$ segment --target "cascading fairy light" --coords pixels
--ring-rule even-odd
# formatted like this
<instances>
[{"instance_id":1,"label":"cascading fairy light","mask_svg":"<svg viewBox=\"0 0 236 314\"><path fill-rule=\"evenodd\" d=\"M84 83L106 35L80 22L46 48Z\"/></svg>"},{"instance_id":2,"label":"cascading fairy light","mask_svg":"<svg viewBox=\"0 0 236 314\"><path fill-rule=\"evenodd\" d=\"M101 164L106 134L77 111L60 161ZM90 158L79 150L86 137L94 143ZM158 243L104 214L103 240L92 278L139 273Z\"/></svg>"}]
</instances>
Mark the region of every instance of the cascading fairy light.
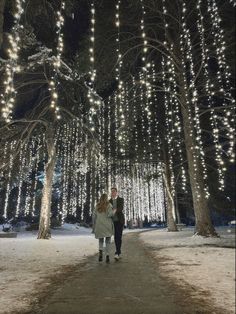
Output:
<instances>
[{"instance_id":1,"label":"cascading fairy light","mask_svg":"<svg viewBox=\"0 0 236 314\"><path fill-rule=\"evenodd\" d=\"M35 148L35 139L33 138L28 144L28 166L27 164L28 169L28 173L26 177L26 192L25 197L24 212L24 216L28 216L30 214L30 210L31 206L30 205L32 200L31 195L31 191L33 183L31 179L31 172L33 168L33 155Z\"/></svg>"},{"instance_id":2,"label":"cascading fairy light","mask_svg":"<svg viewBox=\"0 0 236 314\"><path fill-rule=\"evenodd\" d=\"M63 141L65 133L65 125L61 125L59 129L59 137L60 137L58 142L59 144L57 148L58 150L58 154L57 161L58 159L58 164L61 174L60 178L60 182L62 187L61 191L57 191L59 192L58 195L57 212L57 216L58 218L62 216L62 209L63 191L63 187L64 171L63 167L64 161L64 145Z\"/></svg>"},{"instance_id":3,"label":"cascading fairy light","mask_svg":"<svg viewBox=\"0 0 236 314\"><path fill-rule=\"evenodd\" d=\"M138 212L139 217L142 217L144 220L144 214L143 207L141 205L140 198L136 198L135 195L141 195L140 186L140 180L139 169L136 167L135 171L136 175L134 178L134 185L136 188L136 193L133 194L133 202L137 212Z\"/></svg>"},{"instance_id":4,"label":"cascading fairy light","mask_svg":"<svg viewBox=\"0 0 236 314\"><path fill-rule=\"evenodd\" d=\"M118 145L118 135L119 123L118 116L119 118L118 109L118 98L117 93L115 93L112 98L112 104L114 115L114 136L111 141L111 144L114 150L113 153L113 158L116 160L118 157L119 150Z\"/></svg>"},{"instance_id":5,"label":"cascading fairy light","mask_svg":"<svg viewBox=\"0 0 236 314\"><path fill-rule=\"evenodd\" d=\"M57 23L56 21L57 31L58 41L56 51L57 53L53 62L53 74L50 80L49 85L49 89L51 96L51 100L50 107L54 110L55 114L55 115L58 120L61 119L60 109L58 99L59 95L58 94L58 72L61 66L62 60L62 55L64 47L63 41L64 37L62 30L65 21L63 16L63 12L65 9L65 2L61 0L61 7L59 11L57 11Z\"/></svg>"},{"instance_id":6,"label":"cascading fairy light","mask_svg":"<svg viewBox=\"0 0 236 314\"><path fill-rule=\"evenodd\" d=\"M147 123L147 146L150 160L152 160L152 150L151 127L152 114L151 109L151 105L152 101L151 100L153 92L152 91L152 86L150 82L150 73L151 63L147 63L148 46L148 42L145 27L145 23L146 11L145 9L143 0L140 0L141 4L142 12L142 16L140 26L141 30L141 34L143 41L143 45L142 60L143 64L142 71L142 75L141 84L143 85L145 92L144 107L144 111L146 115Z\"/></svg>"},{"instance_id":7,"label":"cascading fairy light","mask_svg":"<svg viewBox=\"0 0 236 314\"><path fill-rule=\"evenodd\" d=\"M202 0L198 0L197 5L198 19L197 23L200 36L201 45L202 63L203 63L204 75L206 82L205 86L204 86L206 94L208 97L208 106L211 110L210 111L210 120L213 133L213 141L215 145L216 160L218 165L219 184L219 189L222 190L224 189L224 184L225 174L226 168L223 159L223 151L220 145L220 131L217 114L214 111L214 98L213 100L214 92L212 89L214 86L210 79L208 62L209 60L208 53L209 55L209 50L206 45L205 37L206 37L204 25L204 19L202 13Z\"/></svg>"},{"instance_id":8,"label":"cascading fairy light","mask_svg":"<svg viewBox=\"0 0 236 314\"><path fill-rule=\"evenodd\" d=\"M173 115L172 108L169 106L171 105L170 98L170 86L169 82L167 85L168 76L167 78L167 65L168 61L166 61L166 56L162 56L162 65L163 71L162 75L163 79L163 88L165 92L164 96L165 110L166 117L167 135L168 154L169 160L169 165L171 177L170 179L171 189L171 193L173 197L175 194L175 177L173 165L174 163L173 157L174 153L174 148L173 127Z\"/></svg>"},{"instance_id":9,"label":"cascading fairy light","mask_svg":"<svg viewBox=\"0 0 236 314\"><path fill-rule=\"evenodd\" d=\"M143 204L145 207L146 214L148 221L151 221L151 214L150 209L149 196L150 198L149 188L147 180L143 180L142 185L143 186L142 193L143 191L142 196ZM148 172L147 167L148 169L148 164L144 165L141 171L141 173L142 177L146 177L146 176Z\"/></svg>"},{"instance_id":10,"label":"cascading fairy light","mask_svg":"<svg viewBox=\"0 0 236 314\"><path fill-rule=\"evenodd\" d=\"M167 138L168 154L170 174L170 188L172 196L176 195L175 194L175 183L174 162L173 158L174 154L174 140L173 123L174 119L173 118L173 114L171 106L171 81L169 77L168 65L169 66L170 65L170 61L164 54L162 57L162 73L163 85L164 95L165 113L165 117L167 129ZM163 12L163 17L165 33L163 45L167 46L167 44L166 39L167 41L168 24L166 20L167 10L165 0L162 0Z\"/></svg>"},{"instance_id":11,"label":"cascading fairy light","mask_svg":"<svg viewBox=\"0 0 236 314\"><path fill-rule=\"evenodd\" d=\"M74 128L73 121L69 124L70 132L70 138L69 157L69 171L70 175L69 178L69 182L68 197L69 197L67 206L69 215L73 215L73 205L74 197L73 199L74 185L74 175L75 171L74 166L75 158L74 154L74 150L71 149L75 147L74 140L75 132Z\"/></svg>"},{"instance_id":12,"label":"cascading fairy light","mask_svg":"<svg viewBox=\"0 0 236 314\"><path fill-rule=\"evenodd\" d=\"M184 166L184 158L181 140L182 138L183 131L180 118L180 107L179 103L177 99L177 82L176 77L175 66L171 57L172 56L168 56L167 61L167 71L169 76L170 92L171 93L170 98L170 109L172 113L172 121L169 122L172 123L173 128L172 133L173 131L173 136L176 135L175 141L176 143L176 148L178 151L178 155L180 160L181 178L181 187L183 191L186 191L186 183L187 181L186 176L186 172ZM170 47L171 51L173 51L173 47Z\"/></svg>"},{"instance_id":13,"label":"cascading fairy light","mask_svg":"<svg viewBox=\"0 0 236 314\"><path fill-rule=\"evenodd\" d=\"M11 190L11 182L13 166L13 149L16 144L16 141L12 141L10 145L10 158L9 162L8 175L7 180L8 180L7 184L5 197L4 208L3 217L6 218L8 217L7 212L9 203L8 205L8 203Z\"/></svg>"},{"instance_id":14,"label":"cascading fairy light","mask_svg":"<svg viewBox=\"0 0 236 314\"><path fill-rule=\"evenodd\" d=\"M72 132L72 140L71 153L71 157L70 157L72 161L71 164L71 179L70 198L69 208L70 210L70 214L75 217L76 216L77 200L76 194L77 192L77 173L78 165L77 161L78 155L78 150L80 146L80 144L78 141L80 137L79 136L79 131L77 127L76 121L73 121L71 126Z\"/></svg>"},{"instance_id":15,"label":"cascading fairy light","mask_svg":"<svg viewBox=\"0 0 236 314\"><path fill-rule=\"evenodd\" d=\"M22 187L23 183L23 168L25 167L26 159L26 145L22 145L24 144L22 142L20 146L19 163L20 166L19 171L19 176L18 191L17 200L15 216L17 217L19 216L21 200Z\"/></svg>"},{"instance_id":16,"label":"cascading fairy light","mask_svg":"<svg viewBox=\"0 0 236 314\"><path fill-rule=\"evenodd\" d=\"M133 100L132 104L133 112L134 130L134 152L135 162L139 161L138 160L138 143L139 145L138 136L138 120L137 103L137 89L135 81L135 79L133 76L132 80L133 96Z\"/></svg>"},{"instance_id":17,"label":"cascading fairy light","mask_svg":"<svg viewBox=\"0 0 236 314\"><path fill-rule=\"evenodd\" d=\"M125 210L126 220L127 222L129 215L129 209L132 205L131 204L132 192L133 194L132 187L131 169L131 165L132 167L130 160L127 160L126 165L127 172L126 174L126 178L125 189L127 193L127 205Z\"/></svg>"},{"instance_id":18,"label":"cascading fairy light","mask_svg":"<svg viewBox=\"0 0 236 314\"><path fill-rule=\"evenodd\" d=\"M146 129L145 116L146 118L145 111L145 96L144 85L140 85L140 91L139 98L141 109L140 119L141 121L141 129L140 131L142 139L142 146L143 144L142 151L142 161L145 162L147 150L146 151L147 143ZM143 78L143 73L139 73L140 80L144 79ZM139 153L141 153L140 151L139 149Z\"/></svg>"},{"instance_id":19,"label":"cascading fairy light","mask_svg":"<svg viewBox=\"0 0 236 314\"><path fill-rule=\"evenodd\" d=\"M73 184L73 176L72 174L74 170L73 167L73 142L74 132L72 123L70 123L69 125L68 123L69 135L68 141L67 160L67 169L68 175L67 173L68 178L66 183L67 185L67 201L68 199L67 206L67 215L72 215L72 210L71 206L73 199L73 190L71 187Z\"/></svg>"},{"instance_id":20,"label":"cascading fairy light","mask_svg":"<svg viewBox=\"0 0 236 314\"><path fill-rule=\"evenodd\" d=\"M78 201L77 195L78 191L77 190L78 179L79 171L78 173L79 165L79 151L81 144L79 140L81 135L79 131L79 128L77 120L76 123L74 121L74 135L75 133L73 148L74 148L73 161L74 170L73 171L73 186L72 190L73 200L71 204L72 210L71 208L72 215L76 217L77 205L77 199Z\"/></svg>"},{"instance_id":21,"label":"cascading fairy light","mask_svg":"<svg viewBox=\"0 0 236 314\"><path fill-rule=\"evenodd\" d=\"M153 119L153 128L154 138L153 140L155 144L154 144L157 149L157 151L155 152L155 156L159 161L160 157L160 151L161 143L160 145L159 127L159 123L157 111L158 100L157 97L157 91L156 93L154 89L153 91L153 97L155 112ZM156 63L152 62L152 78L151 76L152 83L155 87L156 83L156 78L157 76L156 71L155 64Z\"/></svg>"},{"instance_id":22,"label":"cascading fairy light","mask_svg":"<svg viewBox=\"0 0 236 314\"><path fill-rule=\"evenodd\" d=\"M91 14L90 39L89 58L90 64L90 73L89 71L90 78L88 84L88 92L87 96L89 101L90 106L89 115L89 121L90 127L93 132L95 131L95 121L94 123L95 116L99 116L100 118L100 114L99 109L101 104L101 100L98 96L94 88L94 86L96 78L97 72L96 74L95 63L95 36L96 16L96 12L94 0L91 4L91 8L90 10Z\"/></svg>"},{"instance_id":23,"label":"cascading fairy light","mask_svg":"<svg viewBox=\"0 0 236 314\"><path fill-rule=\"evenodd\" d=\"M108 110L107 117L107 128L106 133L107 139L107 143L106 147L107 151L107 164L106 162L107 168L107 190L110 191L111 185L111 164L109 161L111 160L112 154L112 132L111 127L112 127L111 108L111 102L112 100L111 95L108 99L107 104L107 112Z\"/></svg>"},{"instance_id":24,"label":"cascading fairy light","mask_svg":"<svg viewBox=\"0 0 236 314\"><path fill-rule=\"evenodd\" d=\"M222 95L223 101L223 107L226 107L224 111L224 116L222 121L225 128L227 136L229 140L229 147L227 153L229 157L230 162L234 163L235 159L235 155L234 148L235 142L234 138L235 114L235 100L232 95L232 91L233 87L230 82L231 76L229 65L227 63L225 54L226 46L223 29L221 27L221 21L217 4L215 0L207 0L208 10L212 23L212 27L211 31L213 38L213 43L215 50L219 68L217 72L217 82L218 80L220 94ZM227 108L228 103L232 104L232 108ZM218 142L219 150L223 149Z\"/></svg>"},{"instance_id":25,"label":"cascading fairy light","mask_svg":"<svg viewBox=\"0 0 236 314\"><path fill-rule=\"evenodd\" d=\"M120 122L120 126L118 134L118 139L120 142L120 151L123 156L125 156L126 152L126 148L128 147L128 137L129 137L128 133L129 129L129 125L125 122L125 117L129 122L129 116L130 112L128 104L128 98L129 100L128 93L128 88L127 84L124 84L121 96L119 103L119 112L120 116L119 118Z\"/></svg>"},{"instance_id":26,"label":"cascading fairy light","mask_svg":"<svg viewBox=\"0 0 236 314\"><path fill-rule=\"evenodd\" d=\"M8 37L10 45L10 47L8 50L9 59L6 65L6 77L4 81L4 93L0 95L0 101L2 105L2 116L8 124L12 120L12 115L15 99L17 93L14 84L14 78L16 73L20 72L20 68L18 65L19 52L21 47L20 42L21 38L20 37L20 30L22 27L21 23L20 23L22 15L24 12L24 8L25 0L16 0L16 11L14 14L14 26L11 33Z\"/></svg>"},{"instance_id":27,"label":"cascading fairy light","mask_svg":"<svg viewBox=\"0 0 236 314\"><path fill-rule=\"evenodd\" d=\"M190 135L196 142L196 146L191 148L193 155L194 170L194 174L195 178L199 169L198 170L197 160L199 160L201 164L203 175L205 197L209 199L209 188L206 182L207 180L207 172L205 160L205 153L203 149L202 132L200 124L200 120L198 98L198 91L195 84L196 80L196 75L195 75L193 58L192 51L192 46L189 29L188 29L186 21L187 9L185 1L183 1L182 6L182 31L180 43L182 55L183 55L182 64L185 71L185 75L188 75L189 84L185 76L184 80L185 88L186 93L187 107L189 119L191 126L191 131ZM198 184L196 184L197 190L196 196L199 200L200 196L200 188ZM187 70L186 63L189 63L189 70ZM191 109L192 105L194 107L193 112ZM191 100L188 98L191 97Z\"/></svg>"},{"instance_id":28,"label":"cascading fairy light","mask_svg":"<svg viewBox=\"0 0 236 314\"><path fill-rule=\"evenodd\" d=\"M121 145L120 152L123 155L125 155L124 143L122 143L126 140L124 138L124 134L123 130L125 126L125 122L124 107L123 109L124 103L125 92L124 89L124 83L121 76L122 72L123 62L121 48L121 44L120 31L121 27L120 16L120 12L121 0L117 0L116 5L115 25L117 29L117 36L116 40L117 48L116 50L117 54L117 65L115 70L116 72L116 79L118 83L118 88L117 95L115 98L116 113L117 113L116 119L117 137L116 137Z\"/></svg>"},{"instance_id":29,"label":"cascading fairy light","mask_svg":"<svg viewBox=\"0 0 236 314\"><path fill-rule=\"evenodd\" d=\"M5 165L6 165L7 160L7 156L8 146L9 146L7 142L6 142L4 146L3 158L2 167L0 171L0 178L4 176L4 170L3 170Z\"/></svg>"},{"instance_id":30,"label":"cascading fairy light","mask_svg":"<svg viewBox=\"0 0 236 314\"><path fill-rule=\"evenodd\" d=\"M95 16L96 10L95 12L95 7L94 2L92 2L91 7L91 17L92 15L91 22L91 35L90 39L91 43L91 46L89 50L90 54L91 72L90 71L91 78L91 82L94 83L96 76L96 71L94 66L95 62L95 22L96 24Z\"/></svg>"},{"instance_id":31,"label":"cascading fairy light","mask_svg":"<svg viewBox=\"0 0 236 314\"><path fill-rule=\"evenodd\" d=\"M33 194L34 192L33 196L32 209L31 207L32 216L35 216L36 206L36 200L38 179L38 170L40 158L40 151L41 141L41 137L38 137L38 144L36 149L35 166L35 173L34 177Z\"/></svg>"},{"instance_id":32,"label":"cascading fairy light","mask_svg":"<svg viewBox=\"0 0 236 314\"><path fill-rule=\"evenodd\" d=\"M63 148L64 146L63 161L63 179L62 198L62 212L61 210L62 217L62 221L63 223L67 215L68 194L68 184L69 176L68 178L69 170L68 166L69 152L69 144L70 132L68 124L66 124L64 128L64 134L63 138L64 142Z\"/></svg>"}]
</instances>

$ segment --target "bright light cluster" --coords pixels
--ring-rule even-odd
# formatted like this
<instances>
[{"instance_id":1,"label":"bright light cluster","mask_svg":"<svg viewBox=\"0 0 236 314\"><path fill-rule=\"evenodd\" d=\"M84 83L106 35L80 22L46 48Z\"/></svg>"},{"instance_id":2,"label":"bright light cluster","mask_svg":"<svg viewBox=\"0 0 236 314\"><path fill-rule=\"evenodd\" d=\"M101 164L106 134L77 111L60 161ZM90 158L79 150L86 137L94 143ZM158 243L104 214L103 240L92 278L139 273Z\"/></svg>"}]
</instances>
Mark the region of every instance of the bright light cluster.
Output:
<instances>
[{"instance_id":1,"label":"bright light cluster","mask_svg":"<svg viewBox=\"0 0 236 314\"><path fill-rule=\"evenodd\" d=\"M144 1L140 0L141 4L142 14L141 22L140 23L141 35L143 42L142 60L143 64L142 71L140 75L141 89L141 98L144 100L142 101L143 107L143 114L142 118L143 128L145 128L146 130L145 123L146 125L145 120L147 120L147 130L148 138L144 137L144 142L147 142L149 157L151 161L153 157L152 150L152 131L151 124L152 116L151 107L150 109L152 102L152 85L150 81L150 79L151 63L147 61L148 53L148 43L146 31L145 26L146 11L144 5Z\"/></svg>"},{"instance_id":2,"label":"bright light cluster","mask_svg":"<svg viewBox=\"0 0 236 314\"><path fill-rule=\"evenodd\" d=\"M125 155L125 142L126 138L125 133L125 116L124 112L125 92L125 86L122 77L123 58L121 50L121 42L120 33L121 27L120 14L121 0L117 0L116 6L115 23L117 30L116 44L117 46L116 50L117 54L116 78L116 79L118 83L118 88L116 100L115 104L116 108L116 121L117 131L116 136L119 142L120 146L119 150L122 155Z\"/></svg>"},{"instance_id":3,"label":"bright light cluster","mask_svg":"<svg viewBox=\"0 0 236 314\"><path fill-rule=\"evenodd\" d=\"M12 141L10 145L9 154L10 152L10 157L8 170L7 183L5 197L4 204L4 208L3 217L6 218L7 218L8 215L7 214L9 206L9 198L11 190L12 179L13 163L13 157L14 157L13 153L16 143L16 141Z\"/></svg>"},{"instance_id":4,"label":"bright light cluster","mask_svg":"<svg viewBox=\"0 0 236 314\"><path fill-rule=\"evenodd\" d=\"M162 68L163 88L165 92L164 97L165 108L166 118L167 136L168 154L167 159L169 164L165 166L169 168L170 176L170 188L172 196L174 196L176 192L175 185L174 161L173 157L174 155L174 137L172 125L173 119L173 114L171 106L170 97L170 87L168 83L167 70L167 63L166 58L164 55L162 58Z\"/></svg>"},{"instance_id":5,"label":"bright light cluster","mask_svg":"<svg viewBox=\"0 0 236 314\"><path fill-rule=\"evenodd\" d=\"M64 43L63 42L64 36L62 30L63 29L65 20L64 19L63 13L65 9L65 3L63 0L61 3L61 7L59 11L57 11L57 20L56 25L57 29L56 34L57 32L57 40L58 38L57 44L55 60L53 62L53 74L50 80L49 85L49 90L51 94L51 102L50 106L55 113L56 119L60 120L61 118L59 103L58 86L58 72L61 66L62 62L62 55L64 47Z\"/></svg>"},{"instance_id":6,"label":"bright light cluster","mask_svg":"<svg viewBox=\"0 0 236 314\"><path fill-rule=\"evenodd\" d=\"M17 92L14 85L14 80L15 74L20 72L20 67L18 64L19 53L21 48L20 41L21 41L20 34L20 30L22 27L21 23L20 23L22 15L24 12L24 8L25 0L16 0L16 6L14 16L14 26L10 35L8 36L10 47L8 50L9 61L6 64L6 68L4 84L4 92L0 95L0 99L2 106L2 116L6 123L9 123L11 120Z\"/></svg>"},{"instance_id":7,"label":"bright light cluster","mask_svg":"<svg viewBox=\"0 0 236 314\"><path fill-rule=\"evenodd\" d=\"M208 11L210 15L212 22L212 27L213 43L216 53L219 68L217 72L217 78L219 85L219 91L223 100L223 106L225 107L223 120L223 124L226 130L226 134L229 140L229 147L227 153L232 164L235 160L235 153L234 149L235 141L235 136L234 132L235 126L235 100L232 95L232 90L233 88L231 82L231 75L229 66L226 61L225 51L226 49L226 44L223 30L221 26L221 21L217 4L215 0L208 0ZM223 148L220 143L218 143L220 151ZM223 187L224 183L221 179L221 186ZM232 106L231 108L227 108L228 104Z\"/></svg>"},{"instance_id":8,"label":"bright light cluster","mask_svg":"<svg viewBox=\"0 0 236 314\"><path fill-rule=\"evenodd\" d=\"M191 130L190 135L195 145L190 148L193 155L193 160L194 174L196 185L197 191L196 196L199 200L201 196L200 191L201 190L197 180L196 179L199 174L199 168L202 168L204 187L205 197L209 199L209 188L207 184L207 170L205 160L205 153L203 148L202 135L202 131L200 123L199 103L198 92L196 85L195 73L193 57L192 51L193 51L191 40L190 32L187 26L186 20L187 10L185 1L183 1L182 12L182 32L181 39L182 65L185 72L184 85L185 83L185 94L187 105L189 125ZM187 70L187 61L189 66L189 70ZM186 76L188 76L189 83L187 81Z\"/></svg>"},{"instance_id":9,"label":"bright light cluster","mask_svg":"<svg viewBox=\"0 0 236 314\"><path fill-rule=\"evenodd\" d=\"M169 45L167 41L168 35L168 28L169 26L166 20L168 13L165 0L163 0L163 22L165 33L163 45L169 49L170 54L167 56L163 56L162 61L162 67L163 71L162 75L164 84L163 85L165 93L164 99L165 103L166 122L167 130L168 130L167 137L169 161L169 166L171 174L171 190L173 197L176 189L175 184L175 175L173 167L174 163L173 157L177 151L178 157L180 161L180 167L181 187L184 192L186 191L186 184L187 180L186 175L186 171L184 165L184 155L182 147L182 141L183 133L182 124L180 119L181 111L179 102L178 97L178 92L176 72L175 65L172 58L173 50L173 45Z\"/></svg>"},{"instance_id":10,"label":"bright light cluster","mask_svg":"<svg viewBox=\"0 0 236 314\"><path fill-rule=\"evenodd\" d=\"M200 36L201 44L201 51L203 66L205 81L205 86L204 86L206 94L208 97L208 107L210 110L210 119L212 131L214 145L215 145L216 160L218 165L219 185L219 189L222 190L224 189L224 184L225 174L226 168L223 159L223 151L221 147L220 141L220 137L219 118L214 109L214 97L215 93L214 88L215 87L211 79L209 72L209 64L208 66L209 58L209 50L207 47L205 37L206 39L206 31L204 25L204 20L202 12L202 0L198 0L197 4L198 18L197 24Z\"/></svg>"}]
</instances>

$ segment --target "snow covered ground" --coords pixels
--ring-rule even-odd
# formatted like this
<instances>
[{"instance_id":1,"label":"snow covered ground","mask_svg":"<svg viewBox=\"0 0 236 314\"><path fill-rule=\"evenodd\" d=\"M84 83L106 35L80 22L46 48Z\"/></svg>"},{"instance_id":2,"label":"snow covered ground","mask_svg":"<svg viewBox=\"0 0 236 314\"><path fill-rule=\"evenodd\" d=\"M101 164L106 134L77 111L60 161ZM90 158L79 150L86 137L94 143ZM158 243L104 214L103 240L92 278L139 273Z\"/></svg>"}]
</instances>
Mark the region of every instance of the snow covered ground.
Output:
<instances>
[{"instance_id":1,"label":"snow covered ground","mask_svg":"<svg viewBox=\"0 0 236 314\"><path fill-rule=\"evenodd\" d=\"M205 238L197 236L193 236L193 228L188 228L176 233L169 233L165 230L155 230L151 232L143 233L140 236L141 240L150 247L150 252L157 260L163 276L171 278L179 285L185 287L189 287L195 297L202 296L209 299L209 301L217 307L222 309L222 313L235 313L235 234L228 233L227 228L222 228L216 229L220 235L220 238Z\"/></svg>"},{"instance_id":2,"label":"snow covered ground","mask_svg":"<svg viewBox=\"0 0 236 314\"><path fill-rule=\"evenodd\" d=\"M97 241L91 233L91 229L87 229L82 227L76 228L76 225L66 225L60 230L52 230L52 239L48 240L37 240L37 232L19 232L16 238L9 239L0 237L0 313L10 313L16 310L20 312L21 309L25 309L29 305L32 293L42 284L41 289L47 286L49 276L63 272L63 267L76 265L83 261L87 256L92 255L97 252Z\"/></svg>"},{"instance_id":3,"label":"snow covered ground","mask_svg":"<svg viewBox=\"0 0 236 314\"><path fill-rule=\"evenodd\" d=\"M50 281L50 277L54 275L60 276L64 271L83 262L87 256L97 253L97 241L89 229L72 225L64 225L62 229L52 230L52 240L37 240L37 232L19 232L16 238L0 238L0 313L11 313L17 310L19 314L29 306L31 300L40 289L45 290ZM151 252L160 259L160 266L164 276L170 276L179 280L183 285L185 281L196 288L201 292L209 291L215 304L227 309L229 313L234 313L235 272L234 267L235 253L232 248L224 248L220 246L234 247L234 235L228 234L225 229L220 231L223 236L219 239L205 239L192 236L194 230L190 229L176 233L169 233L162 229L143 233L139 236L146 245L152 247ZM129 232L141 231L136 229L124 231Z\"/></svg>"}]
</instances>

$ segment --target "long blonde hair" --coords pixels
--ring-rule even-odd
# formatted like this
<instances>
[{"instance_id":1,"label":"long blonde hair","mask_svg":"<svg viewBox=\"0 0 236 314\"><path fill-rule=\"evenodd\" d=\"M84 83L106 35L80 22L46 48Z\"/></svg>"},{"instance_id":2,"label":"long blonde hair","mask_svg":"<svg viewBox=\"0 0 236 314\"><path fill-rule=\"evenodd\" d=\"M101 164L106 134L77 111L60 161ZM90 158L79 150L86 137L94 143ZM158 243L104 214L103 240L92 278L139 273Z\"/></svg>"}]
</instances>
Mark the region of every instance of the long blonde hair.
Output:
<instances>
[{"instance_id":1,"label":"long blonde hair","mask_svg":"<svg viewBox=\"0 0 236 314\"><path fill-rule=\"evenodd\" d=\"M106 194L102 194L98 203L96 207L97 211L101 213L104 212L106 212L109 202L108 199L108 195Z\"/></svg>"}]
</instances>

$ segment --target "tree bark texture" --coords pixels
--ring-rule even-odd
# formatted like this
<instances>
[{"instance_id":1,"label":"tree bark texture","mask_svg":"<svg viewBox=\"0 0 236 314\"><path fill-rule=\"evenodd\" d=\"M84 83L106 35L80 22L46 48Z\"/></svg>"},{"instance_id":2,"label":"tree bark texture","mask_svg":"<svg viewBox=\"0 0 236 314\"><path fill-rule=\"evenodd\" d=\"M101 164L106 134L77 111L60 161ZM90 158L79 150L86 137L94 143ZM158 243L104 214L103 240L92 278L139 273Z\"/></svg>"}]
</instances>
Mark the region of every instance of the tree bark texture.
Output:
<instances>
[{"instance_id":1,"label":"tree bark texture","mask_svg":"<svg viewBox=\"0 0 236 314\"><path fill-rule=\"evenodd\" d=\"M42 200L40 216L39 230L38 235L38 239L49 239L51 236L50 226L51 206L52 190L54 171L56 160L56 151L54 141L53 133L53 129L51 128L48 130L47 139L48 161L45 167L45 180L42 195Z\"/></svg>"},{"instance_id":2,"label":"tree bark texture","mask_svg":"<svg viewBox=\"0 0 236 314\"><path fill-rule=\"evenodd\" d=\"M164 155L165 163L163 176L164 184L166 189L167 201L167 223L168 231L171 232L176 232L178 231L175 220L175 204L173 196L171 192L171 177L168 160L165 152L164 151Z\"/></svg>"},{"instance_id":3,"label":"tree bark texture","mask_svg":"<svg viewBox=\"0 0 236 314\"><path fill-rule=\"evenodd\" d=\"M203 170L200 159L195 151L195 147L197 146L194 132L192 132L192 128L193 117L189 116L185 94L183 79L184 78L180 77L180 84L181 110L183 121L184 132L185 140L186 154L187 152L188 170L189 174L192 193L193 200L193 204L195 216L195 234L203 236L217 236L217 234L211 220L209 207L208 206L208 201L205 195L203 174ZM195 162L195 168L193 167ZM196 196L199 195L199 197Z\"/></svg>"}]
</instances>

